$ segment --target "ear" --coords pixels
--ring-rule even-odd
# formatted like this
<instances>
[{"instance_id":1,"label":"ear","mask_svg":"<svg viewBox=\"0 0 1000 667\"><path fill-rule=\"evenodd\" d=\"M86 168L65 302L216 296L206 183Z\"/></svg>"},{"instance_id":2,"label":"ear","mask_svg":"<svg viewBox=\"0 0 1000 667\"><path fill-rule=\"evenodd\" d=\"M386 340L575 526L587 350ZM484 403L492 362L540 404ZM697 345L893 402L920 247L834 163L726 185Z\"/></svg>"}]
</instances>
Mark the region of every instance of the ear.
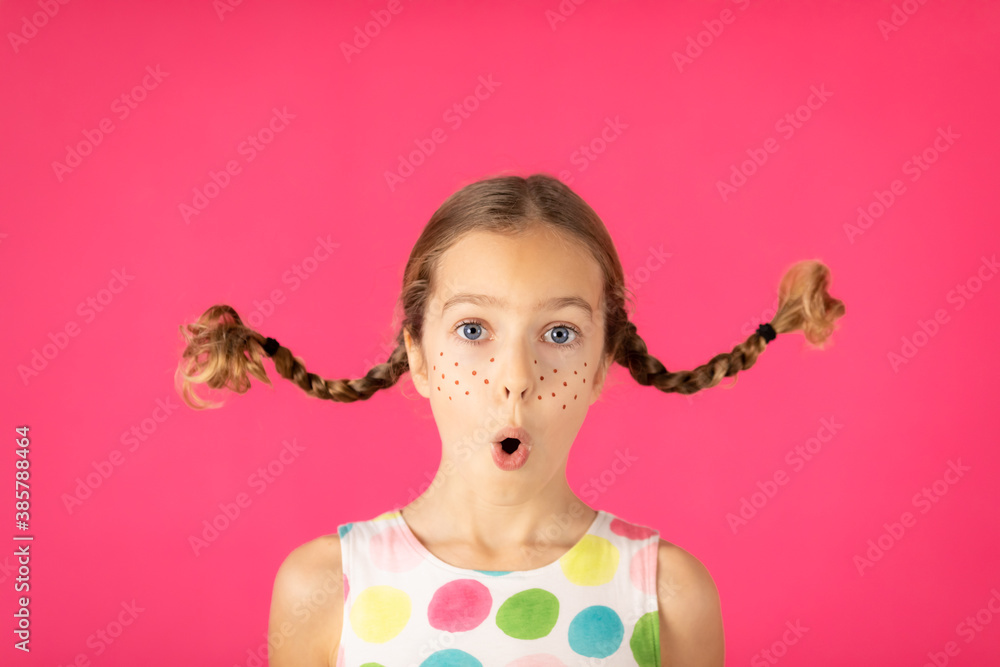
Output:
<instances>
[{"instance_id":1,"label":"ear","mask_svg":"<svg viewBox=\"0 0 1000 667\"><path fill-rule=\"evenodd\" d=\"M599 399L603 392L608 373L613 362L613 357L607 354L602 360L603 362L601 367L595 376L593 381L595 386L592 392L590 406Z\"/></svg>"},{"instance_id":2,"label":"ear","mask_svg":"<svg viewBox=\"0 0 1000 667\"><path fill-rule=\"evenodd\" d=\"M409 331L404 329L404 340L406 348L410 376L413 383L418 392L425 398L430 398L429 388L429 384L423 357L420 347L414 344L410 336Z\"/></svg>"}]
</instances>

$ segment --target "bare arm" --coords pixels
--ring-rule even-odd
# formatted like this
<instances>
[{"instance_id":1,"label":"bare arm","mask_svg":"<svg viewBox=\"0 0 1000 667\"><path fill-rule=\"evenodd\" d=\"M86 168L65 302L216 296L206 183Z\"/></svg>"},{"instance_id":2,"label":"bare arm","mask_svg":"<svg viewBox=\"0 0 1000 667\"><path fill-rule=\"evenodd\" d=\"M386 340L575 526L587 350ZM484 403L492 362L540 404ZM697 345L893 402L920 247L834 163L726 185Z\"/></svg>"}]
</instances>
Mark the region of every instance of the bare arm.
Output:
<instances>
[{"instance_id":1,"label":"bare arm","mask_svg":"<svg viewBox=\"0 0 1000 667\"><path fill-rule=\"evenodd\" d=\"M269 663L269 667L333 667L336 663L342 624L344 591L343 586L340 544L338 535L327 535L303 544L291 552L278 569L273 589L269 620L268 638L273 650Z\"/></svg>"},{"instance_id":2,"label":"bare arm","mask_svg":"<svg viewBox=\"0 0 1000 667\"><path fill-rule=\"evenodd\" d=\"M660 540L658 553L657 583L660 624L661 667L724 667L724 632L718 590L709 572L697 558L676 545Z\"/></svg>"}]
</instances>

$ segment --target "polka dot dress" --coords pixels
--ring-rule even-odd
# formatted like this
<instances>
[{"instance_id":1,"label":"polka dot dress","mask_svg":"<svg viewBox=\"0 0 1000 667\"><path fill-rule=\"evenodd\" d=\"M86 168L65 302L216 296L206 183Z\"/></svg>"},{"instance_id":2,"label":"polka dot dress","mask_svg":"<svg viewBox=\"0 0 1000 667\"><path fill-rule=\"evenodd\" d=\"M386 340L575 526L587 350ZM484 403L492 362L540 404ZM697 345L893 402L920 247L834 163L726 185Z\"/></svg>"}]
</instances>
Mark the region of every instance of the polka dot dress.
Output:
<instances>
[{"instance_id":1,"label":"polka dot dress","mask_svg":"<svg viewBox=\"0 0 1000 667\"><path fill-rule=\"evenodd\" d=\"M397 508L372 519L338 525L341 544L345 605L337 667L518 667L621 666L660 667L656 572L659 532L627 522L601 510L585 535L557 561L536 569L510 572L463 569L442 561L425 548L408 527Z\"/></svg>"}]
</instances>

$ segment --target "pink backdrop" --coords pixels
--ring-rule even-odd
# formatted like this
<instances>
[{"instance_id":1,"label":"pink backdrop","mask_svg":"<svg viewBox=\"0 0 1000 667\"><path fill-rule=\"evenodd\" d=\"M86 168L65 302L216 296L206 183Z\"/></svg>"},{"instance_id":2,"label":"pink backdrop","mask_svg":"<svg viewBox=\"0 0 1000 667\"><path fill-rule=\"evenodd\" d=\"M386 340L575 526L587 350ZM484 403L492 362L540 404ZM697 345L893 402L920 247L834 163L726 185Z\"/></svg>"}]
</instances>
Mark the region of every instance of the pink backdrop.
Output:
<instances>
[{"instance_id":1,"label":"pink backdrop","mask_svg":"<svg viewBox=\"0 0 1000 667\"><path fill-rule=\"evenodd\" d=\"M0 561L5 665L260 665L274 573L290 549L347 521L367 518L411 500L437 468L440 445L429 407L408 382L351 406L315 400L276 375L214 412L183 408L171 384L182 344L176 327L225 302L328 378L359 377L389 354L402 267L423 224L450 192L497 172L551 172L567 181L604 217L639 301L634 318L651 351L672 370L692 368L737 343L773 314L779 278L794 261L817 257L832 267L832 291L848 308L827 351L809 350L800 334L780 336L736 384L685 397L639 386L619 366L577 440L569 465L570 481L591 505L655 528L702 560L720 587L730 665L983 665L1000 651L1000 561L995 356L998 305L997 86L1000 5L991 2L687 3L517 2L488 10L472 3L199 1L110 3L12 0L0 4L4 216L0 234L4 311L5 542ZM19 596L15 535L30 535L30 655L13 648ZM30 524L26 533L15 526L16 426L30 426ZM237 517L197 550L189 540L239 499L246 500ZM619 475L611 465L625 449L638 461Z\"/></svg>"}]
</instances>

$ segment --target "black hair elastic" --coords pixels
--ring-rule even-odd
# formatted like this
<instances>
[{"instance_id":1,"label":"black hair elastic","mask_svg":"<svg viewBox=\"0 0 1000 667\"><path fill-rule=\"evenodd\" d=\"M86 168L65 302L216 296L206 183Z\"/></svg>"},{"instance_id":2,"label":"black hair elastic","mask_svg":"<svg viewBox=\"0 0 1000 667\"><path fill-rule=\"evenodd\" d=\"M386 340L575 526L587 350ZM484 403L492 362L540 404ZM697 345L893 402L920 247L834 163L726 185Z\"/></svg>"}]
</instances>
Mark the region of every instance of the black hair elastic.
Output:
<instances>
[{"instance_id":1,"label":"black hair elastic","mask_svg":"<svg viewBox=\"0 0 1000 667\"><path fill-rule=\"evenodd\" d=\"M757 328L756 333L763 337L766 344L773 340L778 335L770 323L764 323Z\"/></svg>"},{"instance_id":2,"label":"black hair elastic","mask_svg":"<svg viewBox=\"0 0 1000 667\"><path fill-rule=\"evenodd\" d=\"M280 346L277 340L267 337L263 345L264 350L268 357L273 357L278 350Z\"/></svg>"}]
</instances>

